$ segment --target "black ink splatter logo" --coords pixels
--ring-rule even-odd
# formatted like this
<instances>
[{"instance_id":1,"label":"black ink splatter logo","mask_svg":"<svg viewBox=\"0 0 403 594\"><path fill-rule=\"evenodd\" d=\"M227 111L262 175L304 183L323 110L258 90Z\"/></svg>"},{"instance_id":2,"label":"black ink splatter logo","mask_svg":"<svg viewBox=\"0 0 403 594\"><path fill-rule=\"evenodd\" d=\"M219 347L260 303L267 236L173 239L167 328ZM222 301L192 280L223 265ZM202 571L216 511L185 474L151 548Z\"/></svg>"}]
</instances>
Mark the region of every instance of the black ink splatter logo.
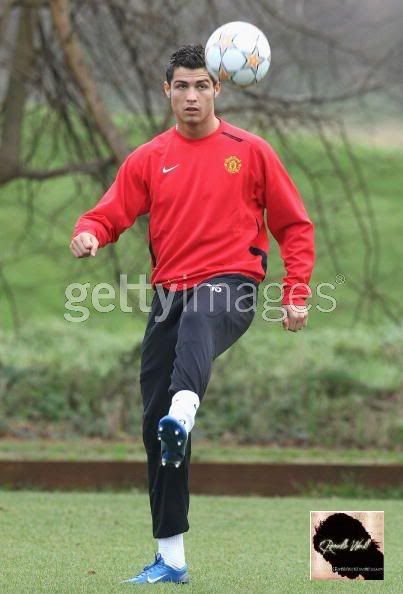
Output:
<instances>
[{"instance_id":1,"label":"black ink splatter logo","mask_svg":"<svg viewBox=\"0 0 403 594\"><path fill-rule=\"evenodd\" d=\"M384 555L383 551L384 539L384 521L383 512L377 511L355 512L311 512L311 579L384 580Z\"/></svg>"}]
</instances>

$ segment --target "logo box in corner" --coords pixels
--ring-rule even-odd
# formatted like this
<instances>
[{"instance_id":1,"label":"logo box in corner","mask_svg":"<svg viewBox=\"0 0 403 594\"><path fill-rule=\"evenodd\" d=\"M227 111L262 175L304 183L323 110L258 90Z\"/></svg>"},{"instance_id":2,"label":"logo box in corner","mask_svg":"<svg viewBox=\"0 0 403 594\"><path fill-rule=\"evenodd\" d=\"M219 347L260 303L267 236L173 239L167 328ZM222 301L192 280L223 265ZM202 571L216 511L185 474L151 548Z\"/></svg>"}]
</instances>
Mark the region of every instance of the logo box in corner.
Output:
<instances>
[{"instance_id":1,"label":"logo box in corner","mask_svg":"<svg viewBox=\"0 0 403 594\"><path fill-rule=\"evenodd\" d=\"M384 511L310 511L310 580L384 580Z\"/></svg>"}]
</instances>

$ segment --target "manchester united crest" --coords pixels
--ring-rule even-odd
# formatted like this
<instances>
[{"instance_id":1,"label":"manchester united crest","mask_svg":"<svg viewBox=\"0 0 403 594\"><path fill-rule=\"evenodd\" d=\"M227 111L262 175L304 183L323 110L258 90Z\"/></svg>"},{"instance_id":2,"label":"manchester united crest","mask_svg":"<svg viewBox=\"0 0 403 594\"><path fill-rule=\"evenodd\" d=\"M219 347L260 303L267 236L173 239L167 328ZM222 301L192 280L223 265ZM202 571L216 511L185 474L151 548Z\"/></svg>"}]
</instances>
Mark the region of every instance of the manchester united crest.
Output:
<instances>
[{"instance_id":1,"label":"manchester united crest","mask_svg":"<svg viewBox=\"0 0 403 594\"><path fill-rule=\"evenodd\" d=\"M239 173L242 163L240 159L238 157L234 156L229 156L229 157L225 159L224 164L225 167L228 172L232 174Z\"/></svg>"}]
</instances>

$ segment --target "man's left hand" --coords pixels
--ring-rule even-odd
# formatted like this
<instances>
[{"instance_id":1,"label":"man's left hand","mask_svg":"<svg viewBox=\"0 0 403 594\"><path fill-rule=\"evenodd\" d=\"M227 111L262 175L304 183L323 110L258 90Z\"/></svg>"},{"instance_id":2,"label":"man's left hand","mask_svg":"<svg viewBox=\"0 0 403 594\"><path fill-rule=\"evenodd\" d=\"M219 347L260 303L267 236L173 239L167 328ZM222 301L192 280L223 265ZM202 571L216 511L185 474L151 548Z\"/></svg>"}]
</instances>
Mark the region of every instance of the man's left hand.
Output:
<instances>
[{"instance_id":1,"label":"man's left hand","mask_svg":"<svg viewBox=\"0 0 403 594\"><path fill-rule=\"evenodd\" d=\"M285 312L285 318L282 323L284 330L288 330L293 332L297 332L307 325L308 321L308 308L304 305L282 305Z\"/></svg>"}]
</instances>

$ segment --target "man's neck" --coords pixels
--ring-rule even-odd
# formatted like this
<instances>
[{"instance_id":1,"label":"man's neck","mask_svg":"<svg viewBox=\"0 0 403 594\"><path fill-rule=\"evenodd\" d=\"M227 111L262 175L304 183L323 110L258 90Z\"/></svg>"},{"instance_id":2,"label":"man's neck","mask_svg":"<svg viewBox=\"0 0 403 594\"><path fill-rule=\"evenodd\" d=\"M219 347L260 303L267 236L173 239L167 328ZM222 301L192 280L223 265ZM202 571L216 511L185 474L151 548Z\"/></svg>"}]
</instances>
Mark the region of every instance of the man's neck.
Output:
<instances>
[{"instance_id":1,"label":"man's neck","mask_svg":"<svg viewBox=\"0 0 403 594\"><path fill-rule=\"evenodd\" d=\"M215 115L208 122L204 122L198 126L191 126L181 123L176 123L176 128L180 134L187 138L194 139L202 138L211 134L218 128L220 124L220 120Z\"/></svg>"}]
</instances>

